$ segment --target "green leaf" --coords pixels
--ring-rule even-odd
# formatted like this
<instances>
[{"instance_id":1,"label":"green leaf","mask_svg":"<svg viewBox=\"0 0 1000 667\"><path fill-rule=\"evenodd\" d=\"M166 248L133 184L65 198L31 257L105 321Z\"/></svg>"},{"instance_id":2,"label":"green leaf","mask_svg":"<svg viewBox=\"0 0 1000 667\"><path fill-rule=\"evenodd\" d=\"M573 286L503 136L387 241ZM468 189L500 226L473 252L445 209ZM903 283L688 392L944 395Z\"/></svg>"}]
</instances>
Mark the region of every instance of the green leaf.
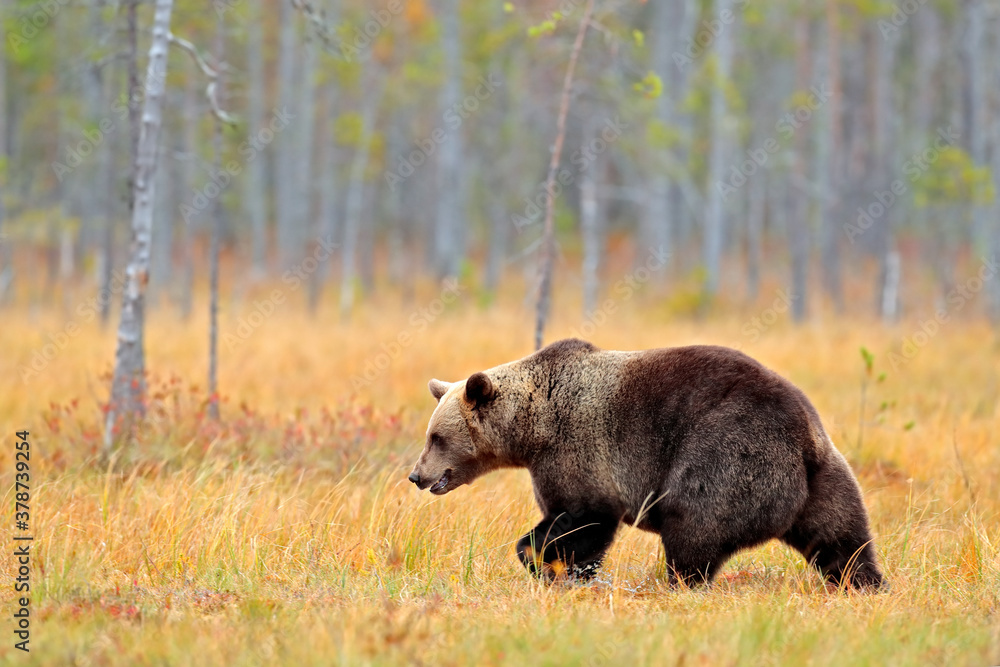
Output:
<instances>
[{"instance_id":1,"label":"green leaf","mask_svg":"<svg viewBox=\"0 0 1000 667\"><path fill-rule=\"evenodd\" d=\"M649 99L654 99L659 98L662 93L663 87L661 78L654 71L649 71L642 80L633 85L634 90L642 94Z\"/></svg>"},{"instance_id":2,"label":"green leaf","mask_svg":"<svg viewBox=\"0 0 1000 667\"><path fill-rule=\"evenodd\" d=\"M874 362L874 355L865 347L863 345L860 349L860 352L863 359L865 365L866 371L869 375L872 373Z\"/></svg>"}]
</instances>

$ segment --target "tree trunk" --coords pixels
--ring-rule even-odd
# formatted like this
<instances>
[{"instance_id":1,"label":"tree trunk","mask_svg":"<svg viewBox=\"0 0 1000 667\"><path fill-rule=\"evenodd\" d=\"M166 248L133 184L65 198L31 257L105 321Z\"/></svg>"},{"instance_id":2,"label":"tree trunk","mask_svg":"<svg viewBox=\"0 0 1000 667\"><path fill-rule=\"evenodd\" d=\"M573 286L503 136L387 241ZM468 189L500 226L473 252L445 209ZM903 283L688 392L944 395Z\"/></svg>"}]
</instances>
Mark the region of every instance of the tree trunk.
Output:
<instances>
[{"instance_id":1,"label":"tree trunk","mask_svg":"<svg viewBox=\"0 0 1000 667\"><path fill-rule=\"evenodd\" d=\"M819 130L817 138L817 180L822 199L819 206L820 245L824 287L838 314L843 313L844 306L839 245L842 232L842 186L841 167L842 141L840 50L840 17L837 4L839 0L826 0L826 19L824 39L817 40L817 49L825 43L825 51L816 55L823 74L819 79L827 81L831 91L830 100L819 109Z\"/></svg>"},{"instance_id":2,"label":"tree trunk","mask_svg":"<svg viewBox=\"0 0 1000 667\"><path fill-rule=\"evenodd\" d=\"M296 208L294 216L295 224L295 252L298 256L296 262L301 261L301 255L311 243L306 235L314 228L313 207L313 162L315 138L315 123L317 48L315 44L305 43L302 47L301 80L298 121L295 129L298 142L295 158L295 184L296 192L294 200Z\"/></svg>"},{"instance_id":3,"label":"tree trunk","mask_svg":"<svg viewBox=\"0 0 1000 667\"><path fill-rule=\"evenodd\" d=\"M162 122L162 108L166 79L172 0L156 0L146 81L141 130L133 181L132 241L123 297L121 318L118 331L115 366L105 425L105 450L110 452L118 428L142 413L145 387L144 366L144 298L148 280L158 138Z\"/></svg>"},{"instance_id":4,"label":"tree trunk","mask_svg":"<svg viewBox=\"0 0 1000 667\"><path fill-rule=\"evenodd\" d=\"M457 275L463 254L463 209L464 201L463 144L461 132L459 128L450 131L450 135L438 149L437 217L435 228L435 263L438 277ZM459 13L459 0L441 0L441 46L443 53L444 82L439 95L439 112L442 118L452 106L461 99L462 73L461 39Z\"/></svg>"},{"instance_id":5,"label":"tree trunk","mask_svg":"<svg viewBox=\"0 0 1000 667\"><path fill-rule=\"evenodd\" d=\"M340 310L341 318L347 320L354 305L358 239L364 205L364 179L368 164L371 140L384 85L376 63L371 62L366 66L370 69L369 80L365 87L365 98L362 110L362 131L358 146L351 164L345 209L342 255L342 271L340 299Z\"/></svg>"},{"instance_id":6,"label":"tree trunk","mask_svg":"<svg viewBox=\"0 0 1000 667\"><path fill-rule=\"evenodd\" d=\"M661 248L668 254L672 253L672 210L669 198L676 193L663 165L655 159L656 151L650 150L651 160L647 200L644 212L644 225L643 242L654 248ZM650 36L652 43L652 63L654 70L671 83L675 81L678 68L673 63L673 55L677 49L677 35L682 19L678 14L684 12L684 4L675 2L658 2L652 8L653 31ZM667 128L674 126L673 108L679 92L672 85L657 98L656 119Z\"/></svg>"},{"instance_id":7,"label":"tree trunk","mask_svg":"<svg viewBox=\"0 0 1000 667\"><path fill-rule=\"evenodd\" d=\"M219 420L218 367L218 321L219 299L219 260L223 221L223 207L221 193L213 200L210 243L210 278L209 334L208 403L208 412L210 419ZM224 107L225 92L224 81L225 44L223 19L217 16L214 49L217 94L220 107ZM215 115L213 133L213 173L221 173L223 142L223 126L222 119Z\"/></svg>"},{"instance_id":8,"label":"tree trunk","mask_svg":"<svg viewBox=\"0 0 1000 667\"><path fill-rule=\"evenodd\" d=\"M484 279L484 288L491 294L495 294L502 276L505 262L509 221L503 198L497 193L493 193L489 205L490 232L487 251L487 261Z\"/></svg>"},{"instance_id":9,"label":"tree trunk","mask_svg":"<svg viewBox=\"0 0 1000 667\"><path fill-rule=\"evenodd\" d=\"M386 205L385 217L388 224L387 246L389 282L393 285L401 285L408 281L409 272L405 226L408 215L403 214L405 180L389 188L389 192L383 195ZM407 135L405 130L408 108L398 108L387 120L386 138L387 154L392 156L401 155L409 148Z\"/></svg>"},{"instance_id":10,"label":"tree trunk","mask_svg":"<svg viewBox=\"0 0 1000 667\"><path fill-rule=\"evenodd\" d=\"M736 26L727 26L721 30L715 41L715 69L711 97L710 124L712 135L712 142L709 160L709 177L706 190L708 199L703 240L703 258L706 273L705 292L713 298L719 290L725 214L725 203L718 184L724 182L728 165L727 161L731 156L727 116L726 88L729 79L733 48L733 33ZM714 14L720 16L732 12L732 0L717 0Z\"/></svg>"},{"instance_id":11,"label":"tree trunk","mask_svg":"<svg viewBox=\"0 0 1000 667\"><path fill-rule=\"evenodd\" d=\"M747 296L752 303L759 297L760 287L761 268L763 263L763 229L767 195L766 188L768 173L764 172L756 174L749 184L749 204L747 214Z\"/></svg>"},{"instance_id":12,"label":"tree trunk","mask_svg":"<svg viewBox=\"0 0 1000 667\"><path fill-rule=\"evenodd\" d=\"M601 236L595 178L596 164L591 164L589 168L583 170L580 176L580 220L583 245L583 297L584 317L588 317L596 309L599 289L599 268L601 249Z\"/></svg>"},{"instance_id":13,"label":"tree trunk","mask_svg":"<svg viewBox=\"0 0 1000 667\"><path fill-rule=\"evenodd\" d=\"M986 101L989 88L987 77L989 55L986 46L987 39L984 33L986 14L983 0L967 0L964 4L967 26L966 38L963 42L964 50L963 55L966 62L966 115L968 123L965 135L968 141L969 153L976 167L983 167L989 165L988 150L990 131L987 115ZM973 241L980 252L985 252L990 246L990 208L974 201L971 205L973 214Z\"/></svg>"},{"instance_id":14,"label":"tree trunk","mask_svg":"<svg viewBox=\"0 0 1000 667\"><path fill-rule=\"evenodd\" d=\"M298 237L296 226L296 213L298 209L295 199L298 189L295 179L297 172L297 143L288 136L275 142L275 167L274 171L275 193L275 216L277 228L277 241L280 264L283 269L290 267L302 249L295 244ZM278 76L277 105L289 108L294 117L299 115L299 109L293 101L298 71L296 13L291 0L280 0L280 32L278 62Z\"/></svg>"},{"instance_id":15,"label":"tree trunk","mask_svg":"<svg viewBox=\"0 0 1000 667\"><path fill-rule=\"evenodd\" d=\"M151 271L148 302L155 304L160 300L160 296L171 283L171 272L173 240L174 214L176 210L176 202L173 197L171 182L171 170L163 163L169 153L166 127L161 132L162 141L158 151L161 168L157 168L156 177L157 182L151 248Z\"/></svg>"},{"instance_id":16,"label":"tree trunk","mask_svg":"<svg viewBox=\"0 0 1000 667\"><path fill-rule=\"evenodd\" d=\"M323 108L324 115L320 123L320 152L321 158L319 186L320 190L319 210L316 223L316 238L336 239L338 232L338 207L340 193L338 165L337 161L338 150L333 133L333 129L337 114L337 100L334 80L329 80L324 83L323 92L324 103ZM309 311L314 314L317 310L323 286L329 273L330 260L320 263L315 272L310 276Z\"/></svg>"},{"instance_id":17,"label":"tree trunk","mask_svg":"<svg viewBox=\"0 0 1000 667\"><path fill-rule=\"evenodd\" d=\"M265 166L265 156L259 153L248 161L244 180L243 207L251 228L251 252L253 277L258 278L266 274L267 246L267 208ZM265 80L263 56L264 46L261 27L263 19L262 0L253 0L247 25L247 64L248 126L251 136L255 136L264 124L264 110Z\"/></svg>"},{"instance_id":18,"label":"tree trunk","mask_svg":"<svg viewBox=\"0 0 1000 667\"><path fill-rule=\"evenodd\" d=\"M873 138L872 145L876 178L874 182L881 188L888 188L896 176L890 166L894 152L894 128L890 124L895 116L892 93L896 48L898 41L896 32L884 36L873 30L872 37L876 65L872 90L873 100ZM884 320L890 322L897 318L898 304L887 302L888 298L898 297L899 260L894 241L894 225L901 206L891 206L875 229L875 242L880 264L878 291L880 308L879 313ZM897 285L890 285L891 281L896 281Z\"/></svg>"},{"instance_id":19,"label":"tree trunk","mask_svg":"<svg viewBox=\"0 0 1000 667\"><path fill-rule=\"evenodd\" d=\"M790 208L792 215L787 224L791 251L792 293L793 297L792 308L794 322L803 322L808 315L808 280L809 242L808 199L805 189L806 177L806 151L805 132L800 130L794 137L794 160L795 184L787 190L792 200ZM795 37L798 56L798 65L796 71L796 89L803 92L809 87L810 65L808 54L809 26L808 18L798 16L795 20Z\"/></svg>"},{"instance_id":20,"label":"tree trunk","mask_svg":"<svg viewBox=\"0 0 1000 667\"><path fill-rule=\"evenodd\" d=\"M185 155L189 163L184 171L184 188L186 197L190 197L198 187L195 178L200 157L198 132L199 118L199 94L197 82L200 73L193 65L187 75L184 96L184 130L183 135ZM194 242L195 232L193 224L195 217L183 223L179 240L181 251L181 277L178 296L179 310L183 320L187 322L193 309L194 253Z\"/></svg>"},{"instance_id":21,"label":"tree trunk","mask_svg":"<svg viewBox=\"0 0 1000 667\"><path fill-rule=\"evenodd\" d=\"M536 322L534 340L536 351L542 346L544 328L550 309L552 276L554 268L555 254L554 213L554 187L566 131L566 123L570 102L570 94L575 68L589 24L594 6L596 0L589 0L585 8L570 56L563 84L556 126L556 134L549 165L546 182L546 192L551 195L547 197L544 222L539 291L536 307Z\"/></svg>"},{"instance_id":22,"label":"tree trunk","mask_svg":"<svg viewBox=\"0 0 1000 667\"><path fill-rule=\"evenodd\" d=\"M128 113L130 133L130 181L127 188L128 213L131 217L134 207L134 197L136 193L136 188L133 180L136 175L136 166L141 132L139 106L142 95L140 88L138 53L138 19L137 15L139 0L127 0L127 8L128 54L127 75Z\"/></svg>"},{"instance_id":23,"label":"tree trunk","mask_svg":"<svg viewBox=\"0 0 1000 667\"><path fill-rule=\"evenodd\" d=\"M106 327L110 320L112 297L112 284L114 268L114 241L116 221L119 211L118 181L119 175L116 159L116 148L120 148L119 134L115 133L101 149L102 163L100 169L105 179L103 189L105 194L104 221L101 232L100 263L98 269L98 301L101 327Z\"/></svg>"},{"instance_id":24,"label":"tree trunk","mask_svg":"<svg viewBox=\"0 0 1000 667\"><path fill-rule=\"evenodd\" d=\"M675 179L671 184L671 191L669 198L672 244L676 248L687 248L695 224L695 216L700 214L689 205L683 192L683 186ZM687 99L691 86L693 67L680 68L672 63L668 70L671 74L668 93L676 106L674 118L675 131L682 137L693 137L691 114L684 109L681 102ZM676 5L681 15L678 18L678 33L675 43L679 45L689 38L694 39L697 25L701 15L701 8L699 0L677 0ZM681 144L676 150L678 164L685 165L689 164L690 155L688 146ZM691 255L685 252L676 252L677 258L674 266L684 269L684 258Z\"/></svg>"},{"instance_id":25,"label":"tree trunk","mask_svg":"<svg viewBox=\"0 0 1000 667\"><path fill-rule=\"evenodd\" d=\"M885 262L885 278L883 282L881 315L884 321L892 323L898 319L899 289L901 274L901 257L898 251L893 248L887 252Z\"/></svg>"}]
</instances>

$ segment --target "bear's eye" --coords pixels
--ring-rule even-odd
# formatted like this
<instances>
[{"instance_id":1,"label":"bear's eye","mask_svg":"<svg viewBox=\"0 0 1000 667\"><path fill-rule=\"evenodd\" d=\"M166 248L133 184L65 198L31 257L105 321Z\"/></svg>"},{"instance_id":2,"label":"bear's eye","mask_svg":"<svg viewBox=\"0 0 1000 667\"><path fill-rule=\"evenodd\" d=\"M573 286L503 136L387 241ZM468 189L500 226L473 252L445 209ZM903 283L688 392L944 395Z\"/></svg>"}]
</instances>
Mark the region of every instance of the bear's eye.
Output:
<instances>
[{"instance_id":1,"label":"bear's eye","mask_svg":"<svg viewBox=\"0 0 1000 667\"><path fill-rule=\"evenodd\" d=\"M439 435L435 433L431 435L430 440L430 445L433 449L433 447L444 448L444 442L443 438Z\"/></svg>"}]
</instances>

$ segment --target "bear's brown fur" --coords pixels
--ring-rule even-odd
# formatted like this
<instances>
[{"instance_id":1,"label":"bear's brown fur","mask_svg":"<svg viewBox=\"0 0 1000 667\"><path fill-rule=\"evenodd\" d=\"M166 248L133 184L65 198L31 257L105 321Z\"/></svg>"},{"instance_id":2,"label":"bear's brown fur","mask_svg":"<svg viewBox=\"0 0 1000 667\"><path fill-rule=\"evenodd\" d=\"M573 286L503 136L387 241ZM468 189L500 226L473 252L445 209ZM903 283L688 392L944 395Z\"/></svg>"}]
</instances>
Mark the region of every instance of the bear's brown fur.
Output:
<instances>
[{"instance_id":1,"label":"bear's brown fur","mask_svg":"<svg viewBox=\"0 0 1000 667\"><path fill-rule=\"evenodd\" d=\"M733 553L777 537L798 550L828 578L860 588L883 586L860 488L843 456L835 449L811 403L796 386L742 353L723 347L697 346L630 352L600 350L584 340L561 340L519 361L498 366L453 384L432 380L428 386L439 402L428 425L426 445L409 480L440 495L497 468L527 467L544 519L517 543L518 556L531 570L551 577L565 572L586 579L599 567L621 521L661 535L671 577L693 583L710 580Z\"/></svg>"}]
</instances>

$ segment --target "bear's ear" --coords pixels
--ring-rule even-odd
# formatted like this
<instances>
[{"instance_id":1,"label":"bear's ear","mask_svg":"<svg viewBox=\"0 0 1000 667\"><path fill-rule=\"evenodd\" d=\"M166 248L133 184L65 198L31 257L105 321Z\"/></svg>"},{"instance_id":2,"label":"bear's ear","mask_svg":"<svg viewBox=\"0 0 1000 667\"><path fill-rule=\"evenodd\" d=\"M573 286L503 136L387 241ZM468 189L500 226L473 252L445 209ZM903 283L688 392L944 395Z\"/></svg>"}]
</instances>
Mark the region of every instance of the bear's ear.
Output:
<instances>
[{"instance_id":1,"label":"bear's ear","mask_svg":"<svg viewBox=\"0 0 1000 667\"><path fill-rule=\"evenodd\" d=\"M489 402L495 397L496 393L493 383L485 373L477 372L470 376L466 382L465 391L467 400L477 408Z\"/></svg>"},{"instance_id":2,"label":"bear's ear","mask_svg":"<svg viewBox=\"0 0 1000 667\"><path fill-rule=\"evenodd\" d=\"M429 390L436 400L440 401L443 395L447 392L450 387L450 383L445 382L435 379L431 379L428 384Z\"/></svg>"}]
</instances>

